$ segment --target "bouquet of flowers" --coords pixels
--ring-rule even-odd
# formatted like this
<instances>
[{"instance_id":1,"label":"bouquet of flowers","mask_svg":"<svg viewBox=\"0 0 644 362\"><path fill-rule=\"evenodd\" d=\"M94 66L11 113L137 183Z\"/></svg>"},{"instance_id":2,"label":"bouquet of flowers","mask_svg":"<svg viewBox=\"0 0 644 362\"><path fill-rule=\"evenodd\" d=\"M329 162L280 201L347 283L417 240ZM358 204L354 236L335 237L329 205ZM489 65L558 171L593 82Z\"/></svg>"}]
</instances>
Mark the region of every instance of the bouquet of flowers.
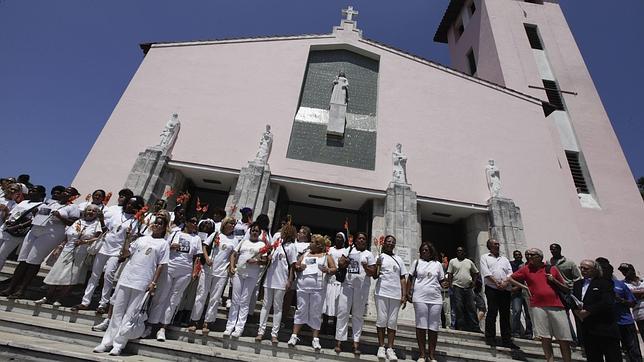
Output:
<instances>
[{"instance_id":1,"label":"bouquet of flowers","mask_svg":"<svg viewBox=\"0 0 644 362\"><path fill-rule=\"evenodd\" d=\"M112 196L112 192L108 192L106 196L103 201L103 204L106 205L109 203L109 199L110 200Z\"/></svg>"},{"instance_id":2,"label":"bouquet of flowers","mask_svg":"<svg viewBox=\"0 0 644 362\"><path fill-rule=\"evenodd\" d=\"M195 208L197 220L201 220L208 210L209 206L208 204L202 204L199 197L197 197L196 208Z\"/></svg>"}]
</instances>

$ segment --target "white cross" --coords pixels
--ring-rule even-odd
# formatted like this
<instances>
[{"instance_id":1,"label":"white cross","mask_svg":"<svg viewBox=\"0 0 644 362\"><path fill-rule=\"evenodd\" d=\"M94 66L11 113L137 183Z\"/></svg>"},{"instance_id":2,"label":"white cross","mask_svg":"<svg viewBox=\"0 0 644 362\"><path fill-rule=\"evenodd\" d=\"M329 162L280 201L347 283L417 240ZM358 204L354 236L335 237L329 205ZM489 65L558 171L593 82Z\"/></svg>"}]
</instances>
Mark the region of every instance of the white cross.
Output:
<instances>
[{"instance_id":1,"label":"white cross","mask_svg":"<svg viewBox=\"0 0 644 362\"><path fill-rule=\"evenodd\" d=\"M353 18L354 14L356 17L359 13L358 11L354 10L352 6L348 6L348 8L346 9L342 9L342 15L345 16L347 21L351 21L355 20Z\"/></svg>"}]
</instances>

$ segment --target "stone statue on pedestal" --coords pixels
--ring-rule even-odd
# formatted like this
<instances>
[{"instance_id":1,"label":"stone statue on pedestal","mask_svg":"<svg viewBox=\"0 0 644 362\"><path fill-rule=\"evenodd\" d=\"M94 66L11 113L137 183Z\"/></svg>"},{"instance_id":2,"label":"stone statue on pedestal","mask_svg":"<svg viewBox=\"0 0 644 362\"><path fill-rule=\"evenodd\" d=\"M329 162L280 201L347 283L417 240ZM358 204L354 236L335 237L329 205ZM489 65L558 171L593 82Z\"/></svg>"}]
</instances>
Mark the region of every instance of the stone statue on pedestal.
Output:
<instances>
[{"instance_id":1,"label":"stone statue on pedestal","mask_svg":"<svg viewBox=\"0 0 644 362\"><path fill-rule=\"evenodd\" d=\"M489 160L486 169L486 175L488 186L490 193L491 197L501 197L501 185L500 172L498 168L495 164L495 160Z\"/></svg>"},{"instance_id":2,"label":"stone statue on pedestal","mask_svg":"<svg viewBox=\"0 0 644 362\"><path fill-rule=\"evenodd\" d=\"M163 154L167 154L171 152L173 148L177 138L179 130L181 125L178 119L178 114L175 113L167 123L164 128L160 136L160 143L156 148L160 149Z\"/></svg>"},{"instance_id":3,"label":"stone statue on pedestal","mask_svg":"<svg viewBox=\"0 0 644 362\"><path fill-rule=\"evenodd\" d=\"M344 135L347 107L349 99L348 89L349 83L344 72L340 72L333 82L333 87L330 101L329 116L329 121L327 131L330 134L337 136L342 136Z\"/></svg>"},{"instance_id":4,"label":"stone statue on pedestal","mask_svg":"<svg viewBox=\"0 0 644 362\"><path fill-rule=\"evenodd\" d=\"M271 126L267 124L265 132L262 135L257 153L253 162L259 164L265 165L268 161L272 147L273 138L273 134L271 132Z\"/></svg>"},{"instance_id":5,"label":"stone statue on pedestal","mask_svg":"<svg viewBox=\"0 0 644 362\"><path fill-rule=\"evenodd\" d=\"M393 177L392 181L395 183L407 184L406 173L406 167L407 157L402 151L402 146L399 142L396 146L394 151L392 155L393 161Z\"/></svg>"}]
</instances>

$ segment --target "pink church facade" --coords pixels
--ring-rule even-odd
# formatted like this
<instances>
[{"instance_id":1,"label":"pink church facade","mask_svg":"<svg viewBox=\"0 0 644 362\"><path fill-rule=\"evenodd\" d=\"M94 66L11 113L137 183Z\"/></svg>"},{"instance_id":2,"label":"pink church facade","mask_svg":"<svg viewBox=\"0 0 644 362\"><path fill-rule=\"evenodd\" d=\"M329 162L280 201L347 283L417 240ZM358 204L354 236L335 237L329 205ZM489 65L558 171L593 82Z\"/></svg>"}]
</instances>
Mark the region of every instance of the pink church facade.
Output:
<instances>
[{"instance_id":1,"label":"pink church facade","mask_svg":"<svg viewBox=\"0 0 644 362\"><path fill-rule=\"evenodd\" d=\"M188 187L196 194L214 192L225 200L221 207L239 206L239 181L244 168L255 157L265 124L270 124L273 140L266 170L267 183L254 202L272 218L305 209L303 223L318 223L321 230L341 229L343 209L355 229L366 229L374 236L392 232L409 241L401 243L412 256L420 239L434 241L448 249L465 244L474 256L484 250L492 213L486 173L487 160L494 160L500 171L503 196L520 208L519 225L513 226L512 247L530 246L546 250L551 242L558 242L573 260L605 256L615 263L630 262L642 269L638 244L644 235L644 207L621 149L582 58L558 5L550 1L539 4L507 0L476 0L458 41L455 27L472 2L452 1L436 37L449 43L454 70L363 38L355 21L345 20L328 35L148 44L144 59L73 181L74 186L86 192L98 186L114 192L126 185L140 152L159 142L159 135L171 114L177 113L182 126L173 147L162 167L174 174L135 191L155 200L169 187L177 189ZM334 51L351 66L368 64L355 73L348 72L351 118L347 117L347 134L336 146L327 138L318 155L300 156L296 144L307 144L302 135L325 122L298 121L305 110L315 109L325 115L323 108L305 106L308 89L332 92L316 83L314 75L336 64L313 61L313 53L323 56ZM399 142L407 158L406 175L413 209L400 206L413 220L396 220L387 210L392 178L392 153ZM545 116L543 101L551 101L541 87L554 76L559 88L576 94L560 93L566 108ZM589 191L579 194L579 185L573 181L569 156L581 156L582 177ZM537 26L545 55L530 47L525 25ZM355 126L358 151L344 152L336 148L350 148L354 120L363 120L367 126ZM376 97L365 97L363 110L351 110L353 99L368 91ZM468 51L475 55L476 73L469 75Z\"/></svg>"}]
</instances>

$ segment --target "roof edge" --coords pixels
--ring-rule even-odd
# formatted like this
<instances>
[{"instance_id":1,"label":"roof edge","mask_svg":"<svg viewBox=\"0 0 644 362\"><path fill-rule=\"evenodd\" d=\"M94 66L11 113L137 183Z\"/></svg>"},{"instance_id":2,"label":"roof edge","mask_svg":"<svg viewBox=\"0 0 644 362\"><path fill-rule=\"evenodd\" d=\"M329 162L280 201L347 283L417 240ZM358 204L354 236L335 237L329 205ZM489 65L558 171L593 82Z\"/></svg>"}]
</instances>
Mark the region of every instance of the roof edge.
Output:
<instances>
[{"instance_id":1,"label":"roof edge","mask_svg":"<svg viewBox=\"0 0 644 362\"><path fill-rule=\"evenodd\" d=\"M435 42L442 43L448 43L447 35L450 27L456 18L460 13L464 5L466 0L451 0L445 12L433 39Z\"/></svg>"}]
</instances>

